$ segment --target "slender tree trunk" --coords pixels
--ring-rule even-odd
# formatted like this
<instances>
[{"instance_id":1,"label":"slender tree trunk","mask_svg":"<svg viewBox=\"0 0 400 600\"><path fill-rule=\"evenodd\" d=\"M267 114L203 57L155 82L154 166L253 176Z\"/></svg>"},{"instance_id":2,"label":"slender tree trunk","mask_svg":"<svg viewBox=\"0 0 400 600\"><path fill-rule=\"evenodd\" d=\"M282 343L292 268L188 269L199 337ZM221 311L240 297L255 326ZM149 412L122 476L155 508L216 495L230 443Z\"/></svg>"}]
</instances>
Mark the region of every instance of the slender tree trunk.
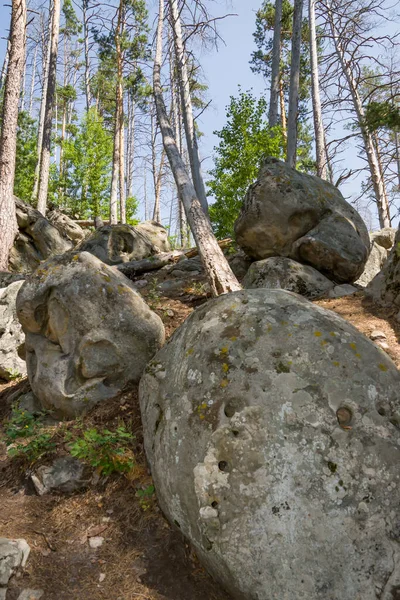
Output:
<instances>
[{"instance_id":1,"label":"slender tree trunk","mask_svg":"<svg viewBox=\"0 0 400 600\"><path fill-rule=\"evenodd\" d=\"M161 81L161 71L163 38L164 0L159 0L159 15L157 33L157 42L153 76L154 95L156 104L158 119L165 149L175 181L185 207L186 214L192 230L209 284L213 297L225 293L240 290L241 288L214 236L210 223L201 205L177 147L169 120L163 96Z\"/></svg>"},{"instance_id":2,"label":"slender tree trunk","mask_svg":"<svg viewBox=\"0 0 400 600\"><path fill-rule=\"evenodd\" d=\"M126 206L125 183L125 136L123 104L123 100L122 99L120 110L120 123L119 127L120 143L120 153L119 160L120 158L119 173L119 183L120 205L120 222L124 225L126 222Z\"/></svg>"},{"instance_id":3,"label":"slender tree trunk","mask_svg":"<svg viewBox=\"0 0 400 600\"><path fill-rule=\"evenodd\" d=\"M17 230L17 226L14 197L13 193L15 173L17 134L18 109L25 54L26 0L13 0L10 33L10 46L8 66L5 83L2 118L2 126L0 140L0 270L8 270L8 263L9 253L12 247Z\"/></svg>"},{"instance_id":4,"label":"slender tree trunk","mask_svg":"<svg viewBox=\"0 0 400 600\"><path fill-rule=\"evenodd\" d=\"M85 69L84 73L85 81L85 90L86 108L86 112L88 112L90 108L91 101L90 78L90 68L89 45L89 32L87 11L88 5L88 0L83 0L82 5L83 30L84 36L84 45Z\"/></svg>"},{"instance_id":5,"label":"slender tree trunk","mask_svg":"<svg viewBox=\"0 0 400 600\"><path fill-rule=\"evenodd\" d=\"M282 0L276 0L275 5L275 15L274 28L271 69L271 87L270 94L269 117L269 126L273 127L279 124L279 105L280 83L280 70L281 48L282 11L283 9Z\"/></svg>"},{"instance_id":6,"label":"slender tree trunk","mask_svg":"<svg viewBox=\"0 0 400 600\"><path fill-rule=\"evenodd\" d=\"M183 42L181 23L177 0L169 0L171 15L172 27L174 35L175 48L177 60L176 63L181 94L182 108L182 112L190 161L191 170L193 182L197 195L205 214L208 216L208 203L203 179L201 171L201 166L194 124L193 112L190 89L190 82L188 73L186 53Z\"/></svg>"},{"instance_id":7,"label":"slender tree trunk","mask_svg":"<svg viewBox=\"0 0 400 600\"><path fill-rule=\"evenodd\" d=\"M315 135L316 153L317 175L326 181L328 178L328 163L325 142L325 132L322 118L318 66L318 56L316 34L315 5L316 0L309 0L309 18L310 40L311 83L312 85L312 97L314 128Z\"/></svg>"},{"instance_id":8,"label":"slender tree trunk","mask_svg":"<svg viewBox=\"0 0 400 600\"><path fill-rule=\"evenodd\" d=\"M50 52L50 37L48 40L46 45L44 25L43 23L42 39L43 57L43 62L42 66L43 70L43 81L41 102L39 116L38 138L37 149L37 161L35 169L34 184L32 195L32 201L34 204L37 200L39 185L40 164L42 155L43 135L46 106L47 90L49 74ZM51 7L50 5L50 11L48 29L50 33L52 20Z\"/></svg>"},{"instance_id":9,"label":"slender tree trunk","mask_svg":"<svg viewBox=\"0 0 400 600\"><path fill-rule=\"evenodd\" d=\"M389 208L386 200L387 196L386 191L374 145L373 140L365 125L365 115L360 96L351 69L351 65L346 61L340 38L333 19L333 14L329 7L328 14L329 22L337 56L348 85L363 140L368 162L377 206L380 225L382 227L390 227L390 219Z\"/></svg>"},{"instance_id":10,"label":"slender tree trunk","mask_svg":"<svg viewBox=\"0 0 400 600\"><path fill-rule=\"evenodd\" d=\"M122 0L120 0L115 36L115 40L117 67L116 100L115 111L114 142L112 174L110 206L110 223L115 225L118 221L118 189L121 188L121 151L123 155L121 145L122 138L121 129L121 125L123 128L123 116L122 101L123 97L122 84L122 60L121 39L120 39L122 28Z\"/></svg>"},{"instance_id":11,"label":"slender tree trunk","mask_svg":"<svg viewBox=\"0 0 400 600\"><path fill-rule=\"evenodd\" d=\"M153 219L159 223L161 223L160 205L161 195L162 180L164 164L165 160L165 149L163 149L158 169L155 185L155 202L154 206Z\"/></svg>"},{"instance_id":12,"label":"slender tree trunk","mask_svg":"<svg viewBox=\"0 0 400 600\"><path fill-rule=\"evenodd\" d=\"M114 129L114 143L113 150L112 173L111 187L110 208L110 224L118 224L118 188L119 180L120 148L120 137L117 123L116 121Z\"/></svg>"},{"instance_id":13,"label":"slender tree trunk","mask_svg":"<svg viewBox=\"0 0 400 600\"><path fill-rule=\"evenodd\" d=\"M296 164L297 148L297 128L299 97L300 73L301 37L303 0L294 0L293 32L292 35L292 50L290 74L289 104L288 121L287 148L287 162L291 167L295 168Z\"/></svg>"},{"instance_id":14,"label":"slender tree trunk","mask_svg":"<svg viewBox=\"0 0 400 600\"><path fill-rule=\"evenodd\" d=\"M160 196L157 192L158 172L156 158L157 154L156 152L156 148L157 132L155 122L155 116L152 110L151 115L151 144L152 172L154 193L154 197L153 220L159 222L161 221L160 210Z\"/></svg>"},{"instance_id":15,"label":"slender tree trunk","mask_svg":"<svg viewBox=\"0 0 400 600\"><path fill-rule=\"evenodd\" d=\"M280 80L279 94L280 102L281 124L283 136L285 143L287 142L287 127L286 110L284 93L282 80Z\"/></svg>"},{"instance_id":16,"label":"slender tree trunk","mask_svg":"<svg viewBox=\"0 0 400 600\"><path fill-rule=\"evenodd\" d=\"M3 87L5 82L9 61L10 51L11 41L10 43L11 29L11 23L10 25L10 33L8 38L7 45L6 53L4 59L0 77L0 91Z\"/></svg>"},{"instance_id":17,"label":"slender tree trunk","mask_svg":"<svg viewBox=\"0 0 400 600\"><path fill-rule=\"evenodd\" d=\"M135 140L135 100L132 93L129 91L127 99L128 108L127 113L128 124L127 125L127 146L126 169L126 197L128 198L133 196L133 172L134 162Z\"/></svg>"},{"instance_id":18,"label":"slender tree trunk","mask_svg":"<svg viewBox=\"0 0 400 600\"><path fill-rule=\"evenodd\" d=\"M397 169L398 187L398 191L400 191L400 135L399 131L394 133L395 138L396 158Z\"/></svg>"},{"instance_id":19,"label":"slender tree trunk","mask_svg":"<svg viewBox=\"0 0 400 600\"><path fill-rule=\"evenodd\" d=\"M55 95L56 95L56 76L59 34L60 18L60 0L53 0L53 15L50 42L50 50L49 73L46 98L46 105L44 121L43 136L42 152L40 164L39 185L37 208L44 216L46 212L50 169L51 141L52 123Z\"/></svg>"},{"instance_id":20,"label":"slender tree trunk","mask_svg":"<svg viewBox=\"0 0 400 600\"><path fill-rule=\"evenodd\" d=\"M25 106L26 86L27 62L26 51L26 29L25 32L25 39L24 41L25 55L23 71L22 82L20 96L20 108L21 112L25 110Z\"/></svg>"},{"instance_id":21,"label":"slender tree trunk","mask_svg":"<svg viewBox=\"0 0 400 600\"><path fill-rule=\"evenodd\" d=\"M38 44L36 44L34 53L32 69L31 78L30 94L29 99L29 107L28 112L30 117L32 116L33 102L35 85L36 73L37 60Z\"/></svg>"}]
</instances>

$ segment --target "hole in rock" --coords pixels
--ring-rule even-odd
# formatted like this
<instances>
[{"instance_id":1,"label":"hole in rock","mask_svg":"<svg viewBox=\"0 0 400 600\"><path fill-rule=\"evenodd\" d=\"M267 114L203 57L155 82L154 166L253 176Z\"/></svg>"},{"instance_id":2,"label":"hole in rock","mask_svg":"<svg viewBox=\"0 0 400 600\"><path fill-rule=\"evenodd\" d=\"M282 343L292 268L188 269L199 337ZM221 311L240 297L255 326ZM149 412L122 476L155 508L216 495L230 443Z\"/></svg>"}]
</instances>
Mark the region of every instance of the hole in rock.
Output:
<instances>
[{"instance_id":1,"label":"hole in rock","mask_svg":"<svg viewBox=\"0 0 400 600\"><path fill-rule=\"evenodd\" d=\"M349 426L352 420L353 416L352 412L349 408L345 407L341 407L337 410L336 414L338 422L341 427L344 427Z\"/></svg>"},{"instance_id":2,"label":"hole in rock","mask_svg":"<svg viewBox=\"0 0 400 600\"><path fill-rule=\"evenodd\" d=\"M220 470L224 472L228 470L228 463L225 461L220 461L218 464L219 471Z\"/></svg>"},{"instance_id":3,"label":"hole in rock","mask_svg":"<svg viewBox=\"0 0 400 600\"><path fill-rule=\"evenodd\" d=\"M217 508L218 507L218 503L217 501L213 501L211 504L211 505L213 508Z\"/></svg>"}]
</instances>

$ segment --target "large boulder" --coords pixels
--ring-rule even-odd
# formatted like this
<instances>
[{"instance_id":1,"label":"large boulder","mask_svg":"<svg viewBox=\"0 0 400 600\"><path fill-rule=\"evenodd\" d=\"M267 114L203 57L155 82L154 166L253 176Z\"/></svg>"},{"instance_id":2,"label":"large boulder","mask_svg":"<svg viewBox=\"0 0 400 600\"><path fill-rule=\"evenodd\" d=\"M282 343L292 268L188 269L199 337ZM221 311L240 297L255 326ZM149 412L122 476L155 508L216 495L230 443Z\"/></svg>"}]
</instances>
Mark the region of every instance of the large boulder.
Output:
<instances>
[{"instance_id":1,"label":"large boulder","mask_svg":"<svg viewBox=\"0 0 400 600\"><path fill-rule=\"evenodd\" d=\"M343 319L292 293L279 290L246 290L215 298L192 313L167 344L148 365L139 390L146 450L160 504L171 523L175 523L194 545L202 562L235 598L243 600L328 600L393 600L400 589L400 471L400 404L399 397L400 373L387 355Z\"/></svg>"},{"instance_id":2,"label":"large boulder","mask_svg":"<svg viewBox=\"0 0 400 600\"><path fill-rule=\"evenodd\" d=\"M365 288L381 270L387 260L388 252L383 246L374 241L372 242L371 251L369 257L365 265L364 270L360 277L359 277L355 283Z\"/></svg>"},{"instance_id":3,"label":"large boulder","mask_svg":"<svg viewBox=\"0 0 400 600\"><path fill-rule=\"evenodd\" d=\"M40 262L54 255L62 254L73 247L73 243L69 240L62 236L58 229L51 224L41 213L29 205L14 197L16 205L16 212L18 227L18 233L15 240L14 245L10 252L9 267L10 271L25 273L30 272L37 268Z\"/></svg>"},{"instance_id":4,"label":"large boulder","mask_svg":"<svg viewBox=\"0 0 400 600\"><path fill-rule=\"evenodd\" d=\"M28 375L32 390L44 407L60 417L73 417L86 411L99 402L112 398L129 382L138 382L146 364L164 342L164 329L161 319L152 312L124 275L107 266L89 253L72 252L48 260L26 281L17 298L17 314L26 335L26 358Z\"/></svg>"},{"instance_id":5,"label":"large boulder","mask_svg":"<svg viewBox=\"0 0 400 600\"><path fill-rule=\"evenodd\" d=\"M166 230L159 224L146 222L136 227L121 224L115 225L108 225L101 227L95 231L81 244L80 249L83 251L89 252L107 264L114 265L137 260L141 260L163 251L169 251L170 247L168 242Z\"/></svg>"},{"instance_id":6,"label":"large boulder","mask_svg":"<svg viewBox=\"0 0 400 600\"><path fill-rule=\"evenodd\" d=\"M75 245L83 241L86 236L85 231L72 219L67 215L55 208L48 212L47 213L47 217L50 222L53 226L57 228L61 235L69 240Z\"/></svg>"},{"instance_id":7,"label":"large boulder","mask_svg":"<svg viewBox=\"0 0 400 600\"><path fill-rule=\"evenodd\" d=\"M370 249L370 241L367 229L360 215L346 202L338 189L329 183L317 177L300 173L275 158L267 158L261 168L257 182L250 187L244 200L240 215L235 224L236 240L248 255L257 261L274 256L284 256L312 266L330 278L340 283L353 282L362 274Z\"/></svg>"},{"instance_id":8,"label":"large boulder","mask_svg":"<svg viewBox=\"0 0 400 600\"><path fill-rule=\"evenodd\" d=\"M392 248L394 244L397 230L391 227L387 227L380 230L370 233L371 241L388 250Z\"/></svg>"},{"instance_id":9,"label":"large boulder","mask_svg":"<svg viewBox=\"0 0 400 600\"><path fill-rule=\"evenodd\" d=\"M400 229L396 233L395 243L383 268L372 280L366 288L366 293L373 298L375 302L390 309L395 311L398 320L400 323Z\"/></svg>"},{"instance_id":10,"label":"large boulder","mask_svg":"<svg viewBox=\"0 0 400 600\"><path fill-rule=\"evenodd\" d=\"M252 264L243 281L243 286L248 289L264 288L275 289L282 289L297 293L311 299L315 299L328 295L328 292L333 289L334 283L328 279L314 268L283 257L272 257L261 261L257 261Z\"/></svg>"},{"instance_id":11,"label":"large boulder","mask_svg":"<svg viewBox=\"0 0 400 600\"><path fill-rule=\"evenodd\" d=\"M17 317L16 308L16 301L17 295L24 281L15 281L3 290L0 291L0 378L8 381L16 377L26 375L26 363L19 355L18 350L24 343L25 337Z\"/></svg>"}]
</instances>

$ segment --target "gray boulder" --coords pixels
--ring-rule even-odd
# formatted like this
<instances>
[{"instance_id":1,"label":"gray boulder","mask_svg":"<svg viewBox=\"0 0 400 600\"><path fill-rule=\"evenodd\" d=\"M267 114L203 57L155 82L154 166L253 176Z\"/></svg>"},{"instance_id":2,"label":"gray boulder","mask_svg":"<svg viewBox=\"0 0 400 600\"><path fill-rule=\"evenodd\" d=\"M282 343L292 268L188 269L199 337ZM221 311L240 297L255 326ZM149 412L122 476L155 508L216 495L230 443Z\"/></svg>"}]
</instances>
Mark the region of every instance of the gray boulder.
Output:
<instances>
[{"instance_id":1,"label":"gray boulder","mask_svg":"<svg viewBox=\"0 0 400 600\"><path fill-rule=\"evenodd\" d=\"M62 254L73 247L73 243L62 236L58 229L51 224L40 212L15 197L17 222L19 230L10 253L9 264L9 269L15 272L28 273L36 269L40 262L54 255Z\"/></svg>"},{"instance_id":2,"label":"gray boulder","mask_svg":"<svg viewBox=\"0 0 400 600\"><path fill-rule=\"evenodd\" d=\"M169 251L170 248L166 230L159 224L152 222L147 222L135 227L128 225L107 225L100 228L93 232L80 246L80 250L89 252L107 264L114 265L132 261L141 260L163 251Z\"/></svg>"},{"instance_id":3,"label":"gray boulder","mask_svg":"<svg viewBox=\"0 0 400 600\"><path fill-rule=\"evenodd\" d=\"M215 298L192 313L167 344L148 365L139 390L146 451L162 511L194 545L201 561L235 598L243 600L328 600L393 600L400 588L400 539L399 514L400 492L400 404L399 397L400 373L386 354L346 321L292 293L279 290L245 290Z\"/></svg>"},{"instance_id":4,"label":"gray boulder","mask_svg":"<svg viewBox=\"0 0 400 600\"><path fill-rule=\"evenodd\" d=\"M364 270L360 277L359 277L355 283L365 288L372 280L382 269L387 259L388 251L381 245L380 245L375 241L372 242L371 251L369 257L365 265Z\"/></svg>"},{"instance_id":5,"label":"gray boulder","mask_svg":"<svg viewBox=\"0 0 400 600\"><path fill-rule=\"evenodd\" d=\"M359 214L346 202L338 189L322 179L297 172L286 164L274 158L267 158L261 168L257 182L250 187L244 200L240 215L235 224L236 240L248 255L257 261L273 256L284 256L312 266L338 283L354 282L361 274L369 254L370 242L368 231Z\"/></svg>"},{"instance_id":6,"label":"gray boulder","mask_svg":"<svg viewBox=\"0 0 400 600\"><path fill-rule=\"evenodd\" d=\"M72 456L57 457L51 465L44 465L38 468L36 472L30 476L37 493L41 496L49 493L53 491L64 493L71 493L83 489L89 485L91 478L91 470L80 461Z\"/></svg>"},{"instance_id":7,"label":"gray boulder","mask_svg":"<svg viewBox=\"0 0 400 600\"><path fill-rule=\"evenodd\" d=\"M0 378L8 381L18 376L22 376L26 375L26 363L19 355L18 350L24 343L25 337L17 317L16 306L16 302L17 294L25 281L16 281L3 290L0 296Z\"/></svg>"},{"instance_id":8,"label":"gray boulder","mask_svg":"<svg viewBox=\"0 0 400 600\"><path fill-rule=\"evenodd\" d=\"M56 209L47 212L47 217L51 224L60 232L63 237L68 239L75 245L81 242L86 236L85 231L73 220L67 215L63 213Z\"/></svg>"},{"instance_id":9,"label":"gray boulder","mask_svg":"<svg viewBox=\"0 0 400 600\"><path fill-rule=\"evenodd\" d=\"M330 298L340 298L353 295L359 291L360 291L360 289L355 287L355 286L348 284L341 284L343 285L338 285L333 288L333 289L329 291L328 296Z\"/></svg>"},{"instance_id":10,"label":"gray boulder","mask_svg":"<svg viewBox=\"0 0 400 600\"><path fill-rule=\"evenodd\" d=\"M330 290L334 288L334 283L327 278L312 267L298 263L290 259L282 257L273 257L253 263L243 281L243 286L248 289L262 288L277 289L282 289L297 293L311 299L315 299L327 295Z\"/></svg>"},{"instance_id":11,"label":"gray boulder","mask_svg":"<svg viewBox=\"0 0 400 600\"><path fill-rule=\"evenodd\" d=\"M397 230L394 228L388 227L372 233L370 235L371 241L388 250L392 248L394 244Z\"/></svg>"},{"instance_id":12,"label":"gray boulder","mask_svg":"<svg viewBox=\"0 0 400 600\"><path fill-rule=\"evenodd\" d=\"M400 323L400 229L396 233L395 243L382 270L375 276L366 288L367 295L371 296L375 302L390 309L395 311L398 320Z\"/></svg>"},{"instance_id":13,"label":"gray boulder","mask_svg":"<svg viewBox=\"0 0 400 600\"><path fill-rule=\"evenodd\" d=\"M113 397L129 382L138 382L146 364L164 342L164 329L161 319L152 312L128 279L117 271L107 266L89 253L81 252L72 252L48 260L26 281L17 298L17 313L26 336L26 359L28 375L32 390L43 406L59 417L72 417L87 411L97 403Z\"/></svg>"},{"instance_id":14,"label":"gray boulder","mask_svg":"<svg viewBox=\"0 0 400 600\"><path fill-rule=\"evenodd\" d=\"M20 568L25 568L30 552L30 548L25 539L16 539L0 538L0 586L6 587L12 575Z\"/></svg>"},{"instance_id":15,"label":"gray boulder","mask_svg":"<svg viewBox=\"0 0 400 600\"><path fill-rule=\"evenodd\" d=\"M0 289L6 288L8 286L12 283L16 281L21 281L25 279L25 275L21 273L14 273L7 271L0 271Z\"/></svg>"}]
</instances>

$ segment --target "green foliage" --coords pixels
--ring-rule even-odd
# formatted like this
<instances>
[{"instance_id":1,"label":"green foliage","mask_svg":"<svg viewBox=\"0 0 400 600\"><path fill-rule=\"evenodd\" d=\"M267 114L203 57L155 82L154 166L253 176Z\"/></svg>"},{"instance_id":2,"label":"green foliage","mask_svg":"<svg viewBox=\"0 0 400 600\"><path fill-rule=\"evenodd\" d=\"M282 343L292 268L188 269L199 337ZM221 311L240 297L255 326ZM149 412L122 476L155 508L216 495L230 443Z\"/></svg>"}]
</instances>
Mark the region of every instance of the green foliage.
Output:
<instances>
[{"instance_id":1,"label":"green foliage","mask_svg":"<svg viewBox=\"0 0 400 600\"><path fill-rule=\"evenodd\" d=\"M127 224L134 226L137 225L140 221L135 216L137 212L139 204L139 201L134 197L130 197L126 198L126 220Z\"/></svg>"},{"instance_id":2,"label":"green foliage","mask_svg":"<svg viewBox=\"0 0 400 600\"><path fill-rule=\"evenodd\" d=\"M112 138L109 132L105 129L102 119L94 106L84 116L75 136L65 140L63 144L64 160L67 167L55 187L63 190L63 205L70 209L81 218L88 218L108 214L112 161ZM132 213L132 202L129 212Z\"/></svg>"},{"instance_id":3,"label":"green foliage","mask_svg":"<svg viewBox=\"0 0 400 600\"><path fill-rule=\"evenodd\" d=\"M31 118L26 111L21 111L18 116L17 143L16 163L14 189L14 194L26 202L30 202L34 185L35 170L37 161L37 126L36 121Z\"/></svg>"},{"instance_id":4,"label":"green foliage","mask_svg":"<svg viewBox=\"0 0 400 600\"><path fill-rule=\"evenodd\" d=\"M37 428L36 418L32 414L17 407L14 407L10 418L6 424L6 428L5 433L8 443L10 443L18 438L23 438L32 436L35 432Z\"/></svg>"},{"instance_id":5,"label":"green foliage","mask_svg":"<svg viewBox=\"0 0 400 600\"><path fill-rule=\"evenodd\" d=\"M214 132L220 139L219 146L215 148L215 167L210 173L212 178L208 183L209 194L214 196L216 202L210 206L210 215L216 235L221 238L233 236L233 225L239 213L242 202L249 185L255 181L263 156L283 157L283 137L279 127L270 130L267 121L267 104L264 98L256 99L252 93L240 91L238 98L231 97L230 103L227 109L227 123L221 131Z\"/></svg>"},{"instance_id":6,"label":"green foliage","mask_svg":"<svg viewBox=\"0 0 400 600\"><path fill-rule=\"evenodd\" d=\"M400 130L400 108L391 101L389 100L380 102L372 101L367 105L365 112L365 119L367 126L370 131L375 131L380 128L385 128L391 130Z\"/></svg>"},{"instance_id":7,"label":"green foliage","mask_svg":"<svg viewBox=\"0 0 400 600\"><path fill-rule=\"evenodd\" d=\"M149 510L152 506L155 496L155 490L154 485L151 484L144 489L141 489L136 492L136 496L139 500L140 505L142 510L145 511Z\"/></svg>"},{"instance_id":8,"label":"green foliage","mask_svg":"<svg viewBox=\"0 0 400 600\"><path fill-rule=\"evenodd\" d=\"M55 448L55 444L53 441L54 433L43 430L40 420L44 413L41 413L35 416L28 412L20 409L18 407L14 407L10 418L6 424L5 435L5 441L7 445L11 445L7 452L10 457L24 458L30 463L36 462L40 458ZM24 438L24 442L18 441Z\"/></svg>"},{"instance_id":9,"label":"green foliage","mask_svg":"<svg viewBox=\"0 0 400 600\"><path fill-rule=\"evenodd\" d=\"M83 436L77 439L71 444L70 451L71 455L86 462L99 471L102 475L108 475L115 472L120 473L126 473L132 470L134 463L133 454L130 447L135 438L132 434L128 432L124 426L120 426L114 431L110 431L106 429L100 431L95 428L89 429L83 432Z\"/></svg>"}]
</instances>

